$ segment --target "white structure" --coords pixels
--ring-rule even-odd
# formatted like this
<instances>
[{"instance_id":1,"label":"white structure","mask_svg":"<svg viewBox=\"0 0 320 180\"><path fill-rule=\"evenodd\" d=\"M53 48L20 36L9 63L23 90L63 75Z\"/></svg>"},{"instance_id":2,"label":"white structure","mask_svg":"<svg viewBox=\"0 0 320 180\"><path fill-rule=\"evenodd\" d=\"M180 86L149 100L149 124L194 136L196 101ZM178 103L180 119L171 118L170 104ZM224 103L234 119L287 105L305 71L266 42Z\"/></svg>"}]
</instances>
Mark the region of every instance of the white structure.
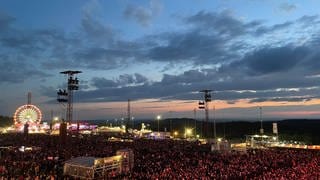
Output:
<instances>
[{"instance_id":1,"label":"white structure","mask_svg":"<svg viewBox=\"0 0 320 180\"><path fill-rule=\"evenodd\" d=\"M246 147L251 148L262 148L276 146L280 143L279 142L278 137L276 136L261 135L255 134L257 135L246 135Z\"/></svg>"},{"instance_id":2,"label":"white structure","mask_svg":"<svg viewBox=\"0 0 320 180\"><path fill-rule=\"evenodd\" d=\"M113 172L117 174L130 171L133 167L134 162L133 161L133 152L130 148L117 151L116 156L102 158L88 157L79 157L71 159L65 162L64 167L64 174L71 176L75 178L86 179L103 179L107 178L109 174Z\"/></svg>"}]
</instances>

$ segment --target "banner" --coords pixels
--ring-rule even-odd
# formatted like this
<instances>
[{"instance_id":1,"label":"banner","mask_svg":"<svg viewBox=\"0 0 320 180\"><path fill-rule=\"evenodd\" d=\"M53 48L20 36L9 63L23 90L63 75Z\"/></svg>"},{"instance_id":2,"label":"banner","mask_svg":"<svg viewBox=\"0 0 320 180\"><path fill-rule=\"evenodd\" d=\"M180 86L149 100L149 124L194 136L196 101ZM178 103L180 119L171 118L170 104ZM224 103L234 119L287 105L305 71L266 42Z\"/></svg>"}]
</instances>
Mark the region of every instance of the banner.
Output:
<instances>
[{"instance_id":1,"label":"banner","mask_svg":"<svg viewBox=\"0 0 320 180\"><path fill-rule=\"evenodd\" d=\"M278 132L277 123L272 123L273 127L273 132L274 134L278 134Z\"/></svg>"}]
</instances>

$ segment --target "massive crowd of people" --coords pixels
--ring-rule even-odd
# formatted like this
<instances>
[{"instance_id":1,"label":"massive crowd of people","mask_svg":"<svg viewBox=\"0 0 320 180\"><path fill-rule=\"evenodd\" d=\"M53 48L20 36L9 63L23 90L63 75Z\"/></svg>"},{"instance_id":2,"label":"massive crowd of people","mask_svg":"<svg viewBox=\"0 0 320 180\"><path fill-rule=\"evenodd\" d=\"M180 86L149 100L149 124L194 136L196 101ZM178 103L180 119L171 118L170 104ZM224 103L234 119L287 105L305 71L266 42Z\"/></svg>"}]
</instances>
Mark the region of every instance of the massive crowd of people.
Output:
<instances>
[{"instance_id":1,"label":"massive crowd of people","mask_svg":"<svg viewBox=\"0 0 320 180\"><path fill-rule=\"evenodd\" d=\"M0 136L0 157L0 179L73 179L63 175L63 163L73 157L83 156L106 157L114 155L117 150L125 148L129 148L133 149L134 155L134 167L129 173L121 174L117 174L108 178L121 179L320 179L320 151L314 150L290 149L253 149L246 152L210 152L210 145L203 145L197 142L180 141L172 140L157 140L137 139L132 142L110 142L106 141L107 137L103 135L75 137L68 136L65 144L61 144L59 136L39 135L30 135L27 137L22 134L4 134ZM32 147L32 149L25 148Z\"/></svg>"}]
</instances>

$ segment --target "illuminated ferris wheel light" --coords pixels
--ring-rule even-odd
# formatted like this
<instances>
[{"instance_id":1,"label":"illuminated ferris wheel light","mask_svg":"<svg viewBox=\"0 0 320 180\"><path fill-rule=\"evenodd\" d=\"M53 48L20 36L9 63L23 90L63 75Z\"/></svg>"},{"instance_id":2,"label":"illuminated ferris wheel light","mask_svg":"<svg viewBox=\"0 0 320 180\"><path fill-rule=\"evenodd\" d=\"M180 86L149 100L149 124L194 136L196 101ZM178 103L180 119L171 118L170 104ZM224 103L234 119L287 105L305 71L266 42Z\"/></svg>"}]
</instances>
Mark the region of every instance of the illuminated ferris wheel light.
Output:
<instances>
[{"instance_id":1,"label":"illuminated ferris wheel light","mask_svg":"<svg viewBox=\"0 0 320 180\"><path fill-rule=\"evenodd\" d=\"M15 125L19 125L28 123L35 124L40 124L40 123L42 119L42 114L39 108L34 105L28 104L26 105L21 106L15 111L14 116L14 123Z\"/></svg>"}]
</instances>

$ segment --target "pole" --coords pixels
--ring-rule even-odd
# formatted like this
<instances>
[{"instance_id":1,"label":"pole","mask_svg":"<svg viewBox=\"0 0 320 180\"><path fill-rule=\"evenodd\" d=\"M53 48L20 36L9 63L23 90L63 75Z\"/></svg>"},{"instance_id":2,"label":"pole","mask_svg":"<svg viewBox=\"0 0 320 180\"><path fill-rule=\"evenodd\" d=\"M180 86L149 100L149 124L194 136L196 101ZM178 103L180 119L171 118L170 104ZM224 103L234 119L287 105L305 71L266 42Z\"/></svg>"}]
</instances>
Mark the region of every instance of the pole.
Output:
<instances>
[{"instance_id":1,"label":"pole","mask_svg":"<svg viewBox=\"0 0 320 180\"><path fill-rule=\"evenodd\" d=\"M260 121L261 124L260 131L261 134L264 134L264 132L262 120L262 107L259 107Z\"/></svg>"},{"instance_id":2,"label":"pole","mask_svg":"<svg viewBox=\"0 0 320 180\"><path fill-rule=\"evenodd\" d=\"M170 118L170 132L172 132L172 118Z\"/></svg>"},{"instance_id":3,"label":"pole","mask_svg":"<svg viewBox=\"0 0 320 180\"><path fill-rule=\"evenodd\" d=\"M194 108L194 125L195 133L195 137L197 134L197 130L196 127L197 129L196 122L197 124L196 117L196 108Z\"/></svg>"},{"instance_id":4,"label":"pole","mask_svg":"<svg viewBox=\"0 0 320 180\"><path fill-rule=\"evenodd\" d=\"M53 122L53 110L50 111L51 118L51 122Z\"/></svg>"},{"instance_id":5,"label":"pole","mask_svg":"<svg viewBox=\"0 0 320 180\"><path fill-rule=\"evenodd\" d=\"M213 106L213 114L214 128L214 139L216 139L216 126L215 113L215 106Z\"/></svg>"},{"instance_id":6,"label":"pole","mask_svg":"<svg viewBox=\"0 0 320 180\"><path fill-rule=\"evenodd\" d=\"M208 133L209 135L208 131L208 127L209 115L209 109L207 101L205 104L205 123L206 121L205 126L205 135L207 139L208 137Z\"/></svg>"},{"instance_id":7,"label":"pole","mask_svg":"<svg viewBox=\"0 0 320 180\"><path fill-rule=\"evenodd\" d=\"M157 118L158 122L158 135L159 133L159 118Z\"/></svg>"},{"instance_id":8,"label":"pole","mask_svg":"<svg viewBox=\"0 0 320 180\"><path fill-rule=\"evenodd\" d=\"M170 133L172 133L172 114L171 116L172 111L169 111L169 115L170 123Z\"/></svg>"},{"instance_id":9,"label":"pole","mask_svg":"<svg viewBox=\"0 0 320 180\"><path fill-rule=\"evenodd\" d=\"M67 116L67 123L68 121L71 125L72 119L72 112L73 106L72 108L73 98L73 92L69 87L68 90L68 101Z\"/></svg>"},{"instance_id":10,"label":"pole","mask_svg":"<svg viewBox=\"0 0 320 180\"><path fill-rule=\"evenodd\" d=\"M31 96L32 96L31 92L28 92L28 93L27 97L28 95L28 100L27 104L30 105L31 103Z\"/></svg>"},{"instance_id":11,"label":"pole","mask_svg":"<svg viewBox=\"0 0 320 180\"><path fill-rule=\"evenodd\" d=\"M127 112L127 117L126 128L126 132L128 132L130 120L131 120L131 110L130 103L130 99L128 99Z\"/></svg>"},{"instance_id":12,"label":"pole","mask_svg":"<svg viewBox=\"0 0 320 180\"><path fill-rule=\"evenodd\" d=\"M59 90L58 95L59 96L58 101L61 102L67 102L68 104L67 106L66 119L68 123L71 123L73 119L72 115L73 111L73 91L79 89L79 81L76 77L74 80L73 76L76 74L81 73L81 71L73 71L69 70L67 71L59 72L62 74L66 74L68 79L67 80L67 94L66 91ZM79 122L77 122L77 129L79 129ZM61 96L66 97L67 97L67 99L61 98Z\"/></svg>"}]
</instances>

